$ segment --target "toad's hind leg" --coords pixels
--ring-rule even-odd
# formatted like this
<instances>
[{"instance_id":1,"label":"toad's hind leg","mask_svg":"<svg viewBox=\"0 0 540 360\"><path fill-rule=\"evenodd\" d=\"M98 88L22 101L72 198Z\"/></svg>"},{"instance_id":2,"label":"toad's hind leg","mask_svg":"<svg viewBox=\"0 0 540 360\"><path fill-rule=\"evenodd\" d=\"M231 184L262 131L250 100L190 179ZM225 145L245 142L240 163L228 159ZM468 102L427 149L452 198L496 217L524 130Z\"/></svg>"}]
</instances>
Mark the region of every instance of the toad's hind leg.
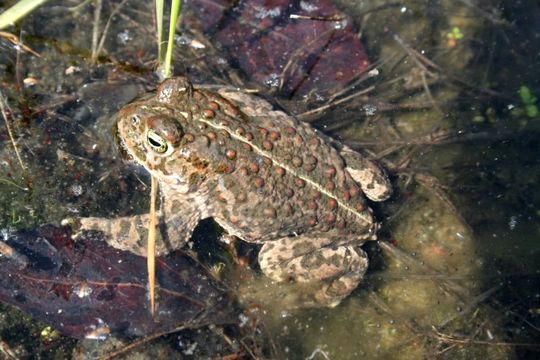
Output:
<instances>
[{"instance_id":1,"label":"toad's hind leg","mask_svg":"<svg viewBox=\"0 0 540 360\"><path fill-rule=\"evenodd\" d=\"M378 164L359 152L353 150L346 146L343 146L340 150L340 154L345 161L347 170L353 179L358 183L359 183L365 195L372 201L383 201L389 198L392 193L392 187L390 182L386 173Z\"/></svg>"},{"instance_id":2,"label":"toad's hind leg","mask_svg":"<svg viewBox=\"0 0 540 360\"><path fill-rule=\"evenodd\" d=\"M360 243L352 244L334 245L338 241L325 233L285 238L266 243L262 248L259 254L259 261L262 271L269 277L277 281L293 280L299 282L312 282L316 285L312 294L314 305L334 306L353 291L361 281L368 266L368 260L364 251L359 247Z\"/></svg>"}]
</instances>

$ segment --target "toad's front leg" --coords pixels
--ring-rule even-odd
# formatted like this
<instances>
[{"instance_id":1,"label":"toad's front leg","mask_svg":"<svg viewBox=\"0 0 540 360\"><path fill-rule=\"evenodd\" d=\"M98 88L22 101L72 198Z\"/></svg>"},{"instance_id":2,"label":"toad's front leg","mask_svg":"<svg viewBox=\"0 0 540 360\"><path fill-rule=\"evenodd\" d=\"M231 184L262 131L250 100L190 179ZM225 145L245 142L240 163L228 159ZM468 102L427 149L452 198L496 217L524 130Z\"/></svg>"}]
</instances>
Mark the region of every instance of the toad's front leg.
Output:
<instances>
[{"instance_id":1,"label":"toad's front leg","mask_svg":"<svg viewBox=\"0 0 540 360\"><path fill-rule=\"evenodd\" d=\"M298 282L311 282L315 284L315 291L311 294L314 305L325 306L334 306L353 291L362 280L368 266L368 260L364 251L359 247L360 243L355 243L336 245L338 238L332 236L328 233L316 233L294 237L284 238L266 243L262 248L259 254L259 261L262 271L269 277L277 281L294 280Z\"/></svg>"},{"instance_id":2,"label":"toad's front leg","mask_svg":"<svg viewBox=\"0 0 540 360\"><path fill-rule=\"evenodd\" d=\"M146 256L147 250L147 245L149 221L149 214L142 214L130 216L114 218L86 217L77 219L79 230L90 230L99 231L103 233L108 244L118 249L132 252L139 255ZM171 201L164 200L158 215L158 226L156 246L157 255L165 255L170 252L181 248L191 237L193 230L201 219L201 215L193 205L186 202L181 203L177 200Z\"/></svg>"},{"instance_id":3,"label":"toad's front leg","mask_svg":"<svg viewBox=\"0 0 540 360\"><path fill-rule=\"evenodd\" d=\"M114 218L89 217L85 217L77 219L77 227L79 231L75 236L80 236L82 231L97 231L103 234L106 242L111 246L120 250L129 251L142 256L147 256L146 243L148 236L149 215L146 214ZM171 251L166 248L165 244L161 239L161 232L157 232L159 238L157 242L156 249L159 255Z\"/></svg>"}]
</instances>

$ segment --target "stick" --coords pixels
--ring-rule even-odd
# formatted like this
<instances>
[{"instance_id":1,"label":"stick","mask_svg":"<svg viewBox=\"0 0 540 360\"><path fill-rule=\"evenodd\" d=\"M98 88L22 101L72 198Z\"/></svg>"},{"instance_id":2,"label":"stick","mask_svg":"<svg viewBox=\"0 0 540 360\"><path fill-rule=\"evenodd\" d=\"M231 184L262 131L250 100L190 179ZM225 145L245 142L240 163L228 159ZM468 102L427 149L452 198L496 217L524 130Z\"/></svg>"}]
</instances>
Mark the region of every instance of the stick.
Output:
<instances>
[{"instance_id":1,"label":"stick","mask_svg":"<svg viewBox=\"0 0 540 360\"><path fill-rule=\"evenodd\" d=\"M158 184L156 179L153 175L151 178L151 189L150 212L150 219L148 232L147 253L147 260L148 282L149 286L150 310L153 317L155 313L155 289L156 285L155 280L155 261L156 239L156 197Z\"/></svg>"}]
</instances>

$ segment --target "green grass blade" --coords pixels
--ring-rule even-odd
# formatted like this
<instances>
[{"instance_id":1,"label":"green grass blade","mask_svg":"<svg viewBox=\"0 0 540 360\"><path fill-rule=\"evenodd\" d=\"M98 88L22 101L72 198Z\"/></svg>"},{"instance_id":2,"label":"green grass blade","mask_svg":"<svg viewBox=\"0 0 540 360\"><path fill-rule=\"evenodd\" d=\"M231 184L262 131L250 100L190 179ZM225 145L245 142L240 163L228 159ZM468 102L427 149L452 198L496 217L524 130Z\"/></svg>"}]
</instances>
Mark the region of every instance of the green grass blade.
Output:
<instances>
[{"instance_id":1,"label":"green grass blade","mask_svg":"<svg viewBox=\"0 0 540 360\"><path fill-rule=\"evenodd\" d=\"M168 39L167 50L165 58L165 63L164 74L165 78L170 77L171 73L170 68L171 68L173 48L174 46L174 38L176 25L178 17L181 7L181 0L173 0L171 7L171 12L169 28L169 35Z\"/></svg>"},{"instance_id":2,"label":"green grass blade","mask_svg":"<svg viewBox=\"0 0 540 360\"><path fill-rule=\"evenodd\" d=\"M21 0L10 8L1 14L0 15L0 29L3 29L17 21L28 14L36 8L46 2L48 0Z\"/></svg>"},{"instance_id":3,"label":"green grass blade","mask_svg":"<svg viewBox=\"0 0 540 360\"><path fill-rule=\"evenodd\" d=\"M156 36L158 48L158 64L162 65L164 61L163 44L163 26L164 4L164 0L155 0L156 25Z\"/></svg>"}]
</instances>

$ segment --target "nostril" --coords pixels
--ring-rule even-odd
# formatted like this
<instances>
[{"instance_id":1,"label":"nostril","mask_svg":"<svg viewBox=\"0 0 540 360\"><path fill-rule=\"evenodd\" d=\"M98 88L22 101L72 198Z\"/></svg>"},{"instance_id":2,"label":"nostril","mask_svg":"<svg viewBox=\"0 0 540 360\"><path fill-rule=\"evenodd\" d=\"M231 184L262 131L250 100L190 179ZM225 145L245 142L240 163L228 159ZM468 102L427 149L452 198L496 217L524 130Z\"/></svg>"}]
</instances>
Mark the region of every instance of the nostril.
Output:
<instances>
[{"instance_id":1,"label":"nostril","mask_svg":"<svg viewBox=\"0 0 540 360\"><path fill-rule=\"evenodd\" d=\"M132 123L134 126L138 126L140 123L140 117L137 115L132 115L131 121L132 119Z\"/></svg>"}]
</instances>

